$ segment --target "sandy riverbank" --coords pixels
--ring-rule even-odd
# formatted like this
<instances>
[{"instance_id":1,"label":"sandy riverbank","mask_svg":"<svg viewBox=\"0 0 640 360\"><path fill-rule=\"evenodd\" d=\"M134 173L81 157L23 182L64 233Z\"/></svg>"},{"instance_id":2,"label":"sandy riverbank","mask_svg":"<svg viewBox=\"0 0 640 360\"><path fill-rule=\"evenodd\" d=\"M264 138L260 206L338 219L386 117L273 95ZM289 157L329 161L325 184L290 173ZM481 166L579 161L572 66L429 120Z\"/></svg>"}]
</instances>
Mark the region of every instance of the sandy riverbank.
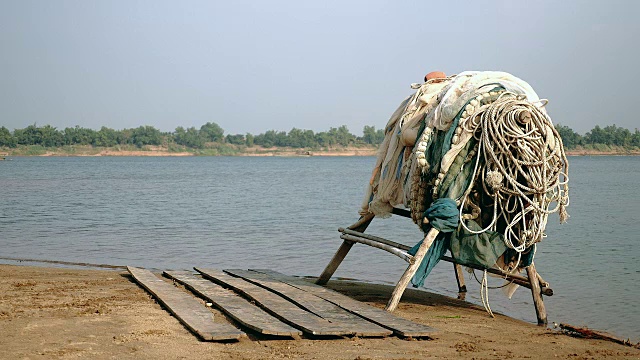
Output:
<instances>
[{"instance_id":1,"label":"sandy riverbank","mask_svg":"<svg viewBox=\"0 0 640 360\"><path fill-rule=\"evenodd\" d=\"M118 359L364 359L491 358L559 358L582 359L619 358L640 359L640 350L610 342L572 338L563 334L504 316L491 319L483 310L464 302L420 291L408 290L395 314L439 329L432 340L405 340L393 337L378 339L351 338L331 340L272 340L251 336L235 343L212 343L200 342L174 318L165 311L123 271L91 270L0 265L0 359L65 359L69 358ZM331 287L374 306L383 308L391 292L390 286L331 281ZM214 310L215 319L226 321L220 313Z\"/></svg>"}]
</instances>

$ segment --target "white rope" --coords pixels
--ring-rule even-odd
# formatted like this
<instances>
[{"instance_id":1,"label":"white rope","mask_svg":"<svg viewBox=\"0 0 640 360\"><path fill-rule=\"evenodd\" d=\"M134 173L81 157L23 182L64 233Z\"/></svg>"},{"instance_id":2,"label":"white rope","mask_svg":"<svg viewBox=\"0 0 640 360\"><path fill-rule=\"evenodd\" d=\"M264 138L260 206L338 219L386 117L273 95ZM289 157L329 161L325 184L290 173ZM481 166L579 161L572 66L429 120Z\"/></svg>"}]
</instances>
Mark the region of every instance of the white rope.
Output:
<instances>
[{"instance_id":1,"label":"white rope","mask_svg":"<svg viewBox=\"0 0 640 360\"><path fill-rule=\"evenodd\" d=\"M461 224L468 232L476 234L495 229L498 220L502 219L506 226L503 236L506 246L520 253L543 238L549 213L560 212L560 223L566 222L568 215L565 208L569 205L568 192L568 164L560 137L546 114L535 105L527 101L525 96L504 92L494 103L478 108L465 124L465 130L475 133L479 143L477 159L472 178L473 182L480 181L485 193L493 197L494 209L492 220L488 226L479 231L471 231L462 220ZM464 206L471 191L466 191L462 199L460 209L461 220ZM480 155L485 161L479 167Z\"/></svg>"},{"instance_id":2,"label":"white rope","mask_svg":"<svg viewBox=\"0 0 640 360\"><path fill-rule=\"evenodd\" d=\"M495 318L494 314L493 314L489 304L489 295L488 290L489 288L487 278L487 273L486 268L483 273L483 276L480 291L481 300L483 305L485 309L489 314L492 318Z\"/></svg>"}]
</instances>

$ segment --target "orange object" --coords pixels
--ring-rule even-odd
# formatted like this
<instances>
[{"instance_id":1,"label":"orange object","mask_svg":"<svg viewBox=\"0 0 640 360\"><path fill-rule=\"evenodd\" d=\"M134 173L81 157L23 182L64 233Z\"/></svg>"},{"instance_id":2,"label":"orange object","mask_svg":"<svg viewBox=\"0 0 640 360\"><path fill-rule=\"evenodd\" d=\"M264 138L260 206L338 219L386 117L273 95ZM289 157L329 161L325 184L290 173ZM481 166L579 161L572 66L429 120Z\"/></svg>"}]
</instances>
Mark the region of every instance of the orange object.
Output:
<instances>
[{"instance_id":1,"label":"orange object","mask_svg":"<svg viewBox=\"0 0 640 360\"><path fill-rule=\"evenodd\" d=\"M442 79L446 78L446 74L444 72L438 71L434 71L429 73L424 77L425 82L434 79Z\"/></svg>"}]
</instances>

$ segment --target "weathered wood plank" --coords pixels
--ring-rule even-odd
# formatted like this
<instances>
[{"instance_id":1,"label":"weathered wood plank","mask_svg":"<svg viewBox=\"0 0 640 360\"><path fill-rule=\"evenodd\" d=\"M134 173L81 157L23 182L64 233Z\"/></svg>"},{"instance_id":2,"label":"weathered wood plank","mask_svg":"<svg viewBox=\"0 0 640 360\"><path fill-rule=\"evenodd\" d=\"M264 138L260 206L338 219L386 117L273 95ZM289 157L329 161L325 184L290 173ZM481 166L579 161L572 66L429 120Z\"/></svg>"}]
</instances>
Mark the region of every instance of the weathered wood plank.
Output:
<instances>
[{"instance_id":1,"label":"weathered wood plank","mask_svg":"<svg viewBox=\"0 0 640 360\"><path fill-rule=\"evenodd\" d=\"M247 281L263 287L287 299L296 305L314 313L319 316L335 324L339 323L344 324L345 328L353 329L358 337L380 337L392 335L392 331L366 320L359 316L345 310L336 305L321 298L313 294L302 290L285 283L272 279L267 275L247 270L229 269L225 269L224 272L240 277Z\"/></svg>"},{"instance_id":2,"label":"weathered wood plank","mask_svg":"<svg viewBox=\"0 0 640 360\"><path fill-rule=\"evenodd\" d=\"M381 309L376 308L355 300L340 293L312 283L301 278L286 275L272 270L262 269L252 269L251 271L262 273L272 278L313 294L381 326L389 329L399 336L408 337L428 337L438 330L437 329L401 318Z\"/></svg>"},{"instance_id":3,"label":"weathered wood plank","mask_svg":"<svg viewBox=\"0 0 640 360\"><path fill-rule=\"evenodd\" d=\"M199 268L194 269L199 272L206 278L230 288L253 301L259 306L272 315L286 323L301 330L306 333L317 336L350 336L355 335L355 331L351 329L346 328L340 324L334 324L312 313L292 304L292 303L280 296L270 291L239 278L233 277L219 270Z\"/></svg>"},{"instance_id":4,"label":"weathered wood plank","mask_svg":"<svg viewBox=\"0 0 640 360\"><path fill-rule=\"evenodd\" d=\"M184 292L159 278L148 270L127 266L127 269L137 282L150 293L170 312L186 327L204 341L220 341L237 340L246 334L227 323L215 323L211 312L194 297Z\"/></svg>"},{"instance_id":5,"label":"weathered wood plank","mask_svg":"<svg viewBox=\"0 0 640 360\"><path fill-rule=\"evenodd\" d=\"M214 304L220 310L243 326L262 334L276 336L283 336L294 337L302 335L302 332L284 323L270 315L260 308L252 304L232 291L224 288L208 280L194 276L191 272L181 271L165 271L164 274L182 284L190 290Z\"/></svg>"}]
</instances>

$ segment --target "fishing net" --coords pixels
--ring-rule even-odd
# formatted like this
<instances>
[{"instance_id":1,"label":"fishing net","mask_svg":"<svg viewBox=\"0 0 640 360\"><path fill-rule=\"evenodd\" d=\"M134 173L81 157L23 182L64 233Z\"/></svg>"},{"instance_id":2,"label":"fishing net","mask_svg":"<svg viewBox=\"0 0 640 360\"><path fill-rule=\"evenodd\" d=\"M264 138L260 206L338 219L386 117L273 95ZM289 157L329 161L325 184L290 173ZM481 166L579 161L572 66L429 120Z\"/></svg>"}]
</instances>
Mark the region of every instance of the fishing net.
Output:
<instances>
[{"instance_id":1,"label":"fishing net","mask_svg":"<svg viewBox=\"0 0 640 360\"><path fill-rule=\"evenodd\" d=\"M385 126L385 139L379 150L377 160L360 213L372 213L379 217L389 217L394 207L409 208L414 222L426 232L434 225L433 206L442 204L439 200L444 199L451 204L446 216L450 219L451 208L458 213L450 232L441 232L425 259L425 264L414 277L414 285L421 285L431 269L448 249L457 261L489 267L498 267L507 272L515 272L532 262L536 244L546 236L544 232L549 214L558 212L561 224L568 219L568 164L561 139L545 110L546 100L540 100L529 84L506 72L465 72L457 75L414 85L416 92L403 101Z\"/></svg>"}]
</instances>

